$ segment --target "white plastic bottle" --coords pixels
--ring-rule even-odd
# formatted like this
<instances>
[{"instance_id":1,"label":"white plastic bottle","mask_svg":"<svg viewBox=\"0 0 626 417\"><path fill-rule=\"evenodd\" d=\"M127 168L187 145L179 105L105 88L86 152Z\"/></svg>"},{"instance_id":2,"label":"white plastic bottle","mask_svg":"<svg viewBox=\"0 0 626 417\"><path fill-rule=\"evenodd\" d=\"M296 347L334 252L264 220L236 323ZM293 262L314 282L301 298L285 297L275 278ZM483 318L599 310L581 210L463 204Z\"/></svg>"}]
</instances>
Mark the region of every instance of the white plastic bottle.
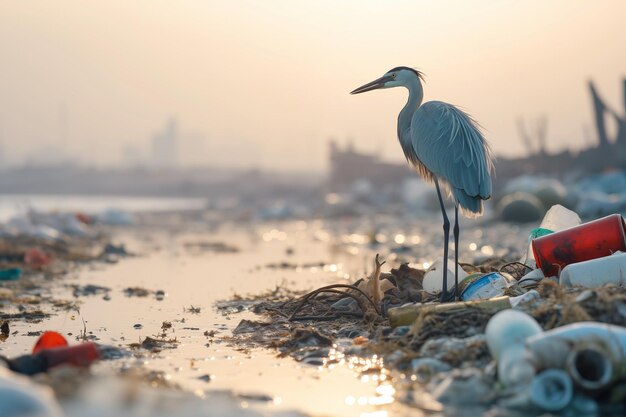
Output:
<instances>
[{"instance_id":1,"label":"white plastic bottle","mask_svg":"<svg viewBox=\"0 0 626 417\"><path fill-rule=\"evenodd\" d=\"M570 286L599 287L605 284L610 283L617 285L626 286L626 253L618 252L613 255L568 265L562 270L559 279L559 283L564 286Z\"/></svg>"},{"instance_id":2,"label":"white plastic bottle","mask_svg":"<svg viewBox=\"0 0 626 417\"><path fill-rule=\"evenodd\" d=\"M498 380L508 386L515 387L529 384L535 376L536 371L532 365L525 351L525 342L529 337L542 333L542 329L535 319L523 312L511 309L501 311L493 316L488 322L485 333L487 344L491 353L498 365Z\"/></svg>"}]
</instances>

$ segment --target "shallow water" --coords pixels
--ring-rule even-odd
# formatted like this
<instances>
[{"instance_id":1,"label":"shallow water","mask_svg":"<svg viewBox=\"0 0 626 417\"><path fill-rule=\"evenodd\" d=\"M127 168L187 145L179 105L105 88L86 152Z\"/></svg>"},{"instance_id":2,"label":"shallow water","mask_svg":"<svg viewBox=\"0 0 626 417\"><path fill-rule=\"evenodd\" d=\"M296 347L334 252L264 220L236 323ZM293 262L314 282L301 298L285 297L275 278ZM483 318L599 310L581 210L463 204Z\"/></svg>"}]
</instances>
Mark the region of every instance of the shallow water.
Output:
<instances>
[{"instance_id":1,"label":"shallow water","mask_svg":"<svg viewBox=\"0 0 626 417\"><path fill-rule=\"evenodd\" d=\"M161 211L184 210L202 209L206 203L205 199L193 198L168 198L146 197L112 196L97 195L91 196L57 195L5 194L0 196L0 221L4 221L29 209L41 211L73 211L91 214L99 213L107 209L113 208L130 212Z\"/></svg>"},{"instance_id":2,"label":"shallow water","mask_svg":"<svg viewBox=\"0 0 626 417\"><path fill-rule=\"evenodd\" d=\"M27 331L54 330L77 337L83 329L83 318L88 333L98 337L98 343L125 346L160 333L163 321L172 322L173 329L169 334L180 342L177 348L144 357L101 362L93 368L96 374L140 365L148 369L164 371L172 382L200 395L206 390L229 390L242 394L267 396L267 400L240 399L240 408L257 407L274 410L298 410L310 415L378 417L419 413L394 403L394 391L384 373L362 379L354 363L346 362L330 367L303 365L289 358L277 359L274 351L258 349L243 353L219 338L229 336L241 319L254 317L248 312L224 315L213 307L217 301L230 298L235 294L256 294L279 285L307 289L342 281L353 281L371 271L374 253L381 252L388 260L387 268L395 267L402 261L411 261L424 266L439 256L441 237L438 221L416 221L410 224L379 217L374 230L365 227L362 221L341 221L329 223L318 221L221 227L218 231L195 228L173 233L147 229L118 231L116 240L127 244L127 248L140 256L121 259L117 264L94 264L83 266L49 287L57 297L72 299L71 291L65 284L92 284L111 288L108 301L102 294L80 297L80 312L60 313L38 324L13 323L12 330L20 331L0 346L0 354L10 357L27 353L37 338L27 335ZM460 260L495 254L521 239L525 247L525 229L507 225L483 227L467 227ZM221 242L238 247L239 252L229 253L185 248L188 242ZM164 291L167 296L160 302L153 295L143 298L125 296L122 289L135 286ZM266 266L283 262L301 265L324 264L320 266L274 269ZM216 331L214 338L205 336L204 331ZM491 238L500 243L498 247L488 245ZM197 314L189 311L192 306L201 309ZM376 236L380 243L372 244L371 236ZM198 378L210 374L210 382Z\"/></svg>"}]
</instances>

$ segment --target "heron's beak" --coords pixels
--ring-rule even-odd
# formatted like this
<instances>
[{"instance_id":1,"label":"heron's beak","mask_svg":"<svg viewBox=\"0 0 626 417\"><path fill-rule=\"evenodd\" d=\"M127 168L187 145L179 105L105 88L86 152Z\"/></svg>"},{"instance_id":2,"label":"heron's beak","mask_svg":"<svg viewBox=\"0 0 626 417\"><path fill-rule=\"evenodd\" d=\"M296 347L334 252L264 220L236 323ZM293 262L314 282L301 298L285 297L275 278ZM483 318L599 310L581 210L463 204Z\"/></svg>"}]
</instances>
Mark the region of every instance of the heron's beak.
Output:
<instances>
[{"instance_id":1,"label":"heron's beak","mask_svg":"<svg viewBox=\"0 0 626 417\"><path fill-rule=\"evenodd\" d=\"M389 76L383 76L383 77L368 83L352 91L350 94L357 94L377 89L384 87L385 83L393 79Z\"/></svg>"}]
</instances>

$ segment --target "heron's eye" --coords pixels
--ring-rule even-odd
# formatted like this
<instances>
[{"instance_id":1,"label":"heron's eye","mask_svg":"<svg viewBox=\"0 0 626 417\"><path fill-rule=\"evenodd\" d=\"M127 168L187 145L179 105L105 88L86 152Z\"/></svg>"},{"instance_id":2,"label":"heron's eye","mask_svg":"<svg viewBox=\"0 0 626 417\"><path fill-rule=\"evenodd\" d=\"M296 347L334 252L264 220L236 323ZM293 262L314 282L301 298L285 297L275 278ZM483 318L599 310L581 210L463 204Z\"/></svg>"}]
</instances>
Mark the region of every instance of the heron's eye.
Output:
<instances>
[{"instance_id":1,"label":"heron's eye","mask_svg":"<svg viewBox=\"0 0 626 417\"><path fill-rule=\"evenodd\" d=\"M395 79L396 78L396 74L394 74L396 73L392 74L392 78Z\"/></svg>"}]
</instances>

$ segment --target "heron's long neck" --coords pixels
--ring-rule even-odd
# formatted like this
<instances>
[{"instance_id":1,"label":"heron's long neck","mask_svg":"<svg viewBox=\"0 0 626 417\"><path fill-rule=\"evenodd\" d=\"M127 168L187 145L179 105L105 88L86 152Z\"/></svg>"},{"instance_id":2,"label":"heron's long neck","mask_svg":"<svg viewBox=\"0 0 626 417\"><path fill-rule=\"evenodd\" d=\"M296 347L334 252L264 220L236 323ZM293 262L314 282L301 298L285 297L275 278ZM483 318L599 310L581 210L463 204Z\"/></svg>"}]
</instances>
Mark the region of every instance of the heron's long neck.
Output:
<instances>
[{"instance_id":1,"label":"heron's long neck","mask_svg":"<svg viewBox=\"0 0 626 417\"><path fill-rule=\"evenodd\" d=\"M406 86L409 92L408 101L401 111L398 118L398 136L403 146L410 141L410 131L412 116L416 109L421 105L423 98L423 89L420 80L416 78L415 80L411 80Z\"/></svg>"}]
</instances>

